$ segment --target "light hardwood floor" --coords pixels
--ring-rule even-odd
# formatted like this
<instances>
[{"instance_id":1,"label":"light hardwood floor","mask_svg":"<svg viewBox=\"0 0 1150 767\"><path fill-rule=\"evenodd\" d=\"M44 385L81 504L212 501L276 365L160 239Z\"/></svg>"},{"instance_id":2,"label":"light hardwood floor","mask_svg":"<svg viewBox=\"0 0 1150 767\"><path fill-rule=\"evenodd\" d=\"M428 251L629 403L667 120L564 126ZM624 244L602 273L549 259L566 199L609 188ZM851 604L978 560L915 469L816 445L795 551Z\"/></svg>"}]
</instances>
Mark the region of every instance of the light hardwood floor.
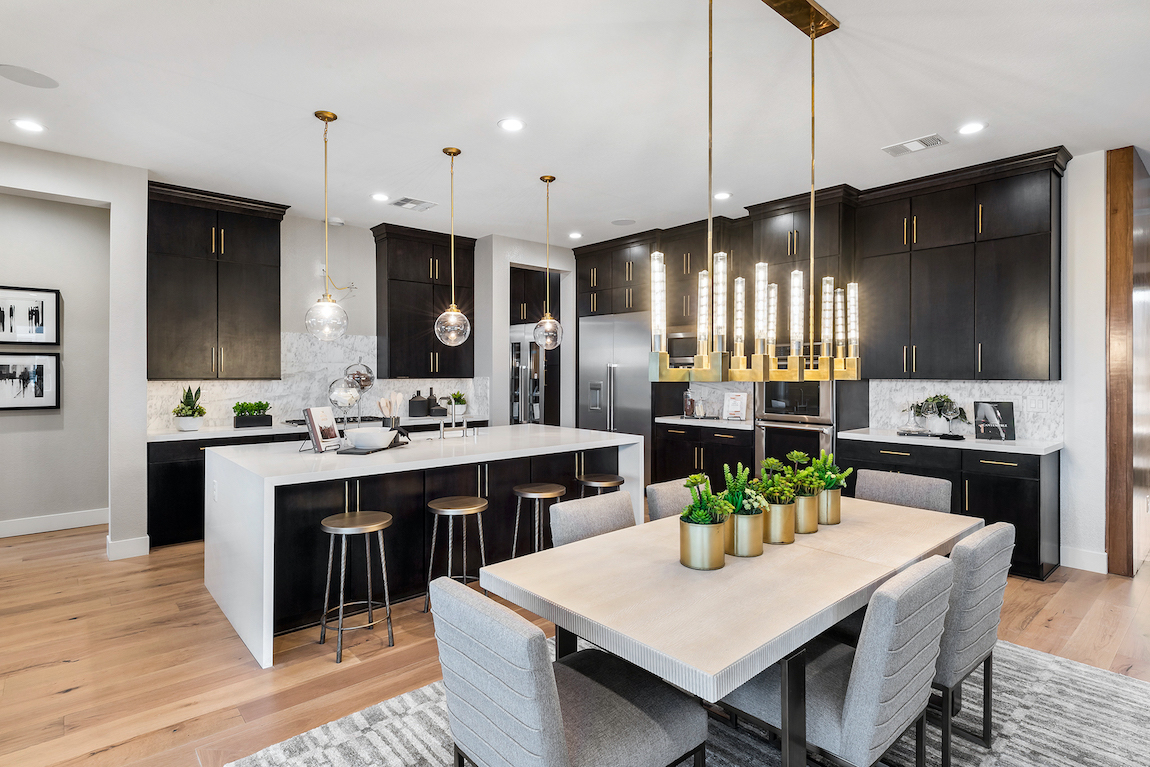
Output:
<instances>
[{"instance_id":1,"label":"light hardwood floor","mask_svg":"<svg viewBox=\"0 0 1150 767\"><path fill-rule=\"evenodd\" d=\"M0 764L39 767L54 765L177 765L216 767L304 731L438 679L440 674L430 617L421 613L419 599L400 604L394 610L396 647L387 648L385 630L347 634L343 664L334 664L334 644L317 645L318 628L278 638L276 667L261 671L202 585L202 543L159 548L148 557L108 562L105 555L105 528L97 527L0 540ZM1044 583L1011 578L1000 633L1003 639L1150 681L1150 567L1133 580L1062 568Z\"/></svg>"}]
</instances>

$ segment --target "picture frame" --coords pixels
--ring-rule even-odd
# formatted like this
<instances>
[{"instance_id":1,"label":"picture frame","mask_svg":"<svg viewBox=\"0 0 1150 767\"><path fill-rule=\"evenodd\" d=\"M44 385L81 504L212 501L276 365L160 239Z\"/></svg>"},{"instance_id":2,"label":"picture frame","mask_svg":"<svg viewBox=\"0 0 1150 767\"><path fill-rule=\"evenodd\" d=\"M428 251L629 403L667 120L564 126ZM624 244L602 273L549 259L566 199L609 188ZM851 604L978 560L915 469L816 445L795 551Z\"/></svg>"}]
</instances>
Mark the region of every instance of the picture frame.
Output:
<instances>
[{"instance_id":1,"label":"picture frame","mask_svg":"<svg viewBox=\"0 0 1150 767\"><path fill-rule=\"evenodd\" d=\"M746 419L746 411L748 396L746 392L739 392L735 393L727 393L724 398L723 420L735 420L742 421Z\"/></svg>"},{"instance_id":2,"label":"picture frame","mask_svg":"<svg viewBox=\"0 0 1150 767\"><path fill-rule=\"evenodd\" d=\"M338 450L342 443L340 438L338 426L335 421L331 407L313 407L304 409L304 414L307 425L308 432L314 452L321 453L330 450Z\"/></svg>"},{"instance_id":3,"label":"picture frame","mask_svg":"<svg viewBox=\"0 0 1150 767\"><path fill-rule=\"evenodd\" d=\"M61 294L59 290L52 289L0 286L0 344L35 345L61 345Z\"/></svg>"},{"instance_id":4,"label":"picture frame","mask_svg":"<svg viewBox=\"0 0 1150 767\"><path fill-rule=\"evenodd\" d=\"M0 352L0 410L12 411L60 409L62 396L59 353L13 352Z\"/></svg>"},{"instance_id":5,"label":"picture frame","mask_svg":"<svg viewBox=\"0 0 1150 767\"><path fill-rule=\"evenodd\" d=\"M1016 439L1015 433L1015 420L1012 402L976 402L974 404L974 415L975 439L982 440L1011 441Z\"/></svg>"}]
</instances>

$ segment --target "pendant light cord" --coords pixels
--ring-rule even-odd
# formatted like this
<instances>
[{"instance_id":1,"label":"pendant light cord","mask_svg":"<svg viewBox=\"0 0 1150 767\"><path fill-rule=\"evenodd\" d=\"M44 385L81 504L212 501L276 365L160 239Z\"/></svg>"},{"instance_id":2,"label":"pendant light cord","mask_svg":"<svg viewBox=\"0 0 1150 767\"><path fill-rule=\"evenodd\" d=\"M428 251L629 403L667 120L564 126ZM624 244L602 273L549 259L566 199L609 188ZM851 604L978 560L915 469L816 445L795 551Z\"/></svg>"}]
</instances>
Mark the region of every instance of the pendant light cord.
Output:
<instances>
[{"instance_id":1,"label":"pendant light cord","mask_svg":"<svg viewBox=\"0 0 1150 767\"><path fill-rule=\"evenodd\" d=\"M454 227L454 155L450 155L450 249L451 271L451 306L456 308L455 280L454 278L455 256Z\"/></svg>"},{"instance_id":2,"label":"pendant light cord","mask_svg":"<svg viewBox=\"0 0 1150 767\"><path fill-rule=\"evenodd\" d=\"M325 256L324 283L323 291L325 297L331 300L330 294L328 291L328 283L331 282L329 274L329 238L328 234L329 222L328 199L328 133L329 123L325 121L323 138L324 146L324 216Z\"/></svg>"},{"instance_id":3,"label":"pendant light cord","mask_svg":"<svg viewBox=\"0 0 1150 767\"><path fill-rule=\"evenodd\" d=\"M546 181L546 234L545 238L546 246L546 269L545 278L546 282L545 291L545 316L550 316L549 305L549 288L550 284L549 273L549 212L550 190L550 181Z\"/></svg>"},{"instance_id":4,"label":"pendant light cord","mask_svg":"<svg viewBox=\"0 0 1150 767\"><path fill-rule=\"evenodd\" d=\"M709 0L708 7L708 111L707 115L708 127L708 196L707 238L708 266L709 274L713 276L713 126L713 0ZM714 349L715 335L713 331L714 318L713 312L709 312L712 325L712 349ZM708 295L708 304L712 303L712 297Z\"/></svg>"},{"instance_id":5,"label":"pendant light cord","mask_svg":"<svg viewBox=\"0 0 1150 767\"><path fill-rule=\"evenodd\" d=\"M810 33L811 55L811 181L809 227L810 253L810 298L809 303L810 317L809 321L810 337L810 353L811 369L815 367L815 249L814 241L815 223L815 47L816 33L815 12L812 6L811 11Z\"/></svg>"}]
</instances>

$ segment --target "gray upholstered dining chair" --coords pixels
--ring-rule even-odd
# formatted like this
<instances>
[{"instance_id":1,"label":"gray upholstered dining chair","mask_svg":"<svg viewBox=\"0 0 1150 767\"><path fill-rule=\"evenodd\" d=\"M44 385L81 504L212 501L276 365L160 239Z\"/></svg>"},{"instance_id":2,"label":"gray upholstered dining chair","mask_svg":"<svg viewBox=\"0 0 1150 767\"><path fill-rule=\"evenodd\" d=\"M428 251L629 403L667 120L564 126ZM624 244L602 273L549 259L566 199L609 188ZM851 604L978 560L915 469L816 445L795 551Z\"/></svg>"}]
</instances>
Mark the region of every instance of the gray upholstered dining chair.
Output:
<instances>
[{"instance_id":1,"label":"gray upholstered dining chair","mask_svg":"<svg viewBox=\"0 0 1150 767\"><path fill-rule=\"evenodd\" d=\"M552 663L552 651L541 629L512 611L453 580L441 577L432 583L432 609L457 767L467 764L518 767L591 767L595 765L667 767L693 756L695 767L705 766L706 712L694 700L654 676L600 650L583 650Z\"/></svg>"},{"instance_id":2,"label":"gray upholstered dining chair","mask_svg":"<svg viewBox=\"0 0 1150 767\"><path fill-rule=\"evenodd\" d=\"M855 498L948 513L952 509L951 501L952 486L950 480L899 473L859 469L855 483Z\"/></svg>"},{"instance_id":3,"label":"gray upholstered dining chair","mask_svg":"<svg viewBox=\"0 0 1150 767\"><path fill-rule=\"evenodd\" d=\"M615 492L558 503L550 507L550 517L553 545L558 546L621 529L634 526L635 522L630 492Z\"/></svg>"},{"instance_id":4,"label":"gray upholstered dining chair","mask_svg":"<svg viewBox=\"0 0 1150 767\"><path fill-rule=\"evenodd\" d=\"M648 485L646 489L646 493L649 517L651 521L673 516L679 516L691 502L690 492L685 486L686 478Z\"/></svg>"},{"instance_id":5,"label":"gray upholstered dining chair","mask_svg":"<svg viewBox=\"0 0 1150 767\"><path fill-rule=\"evenodd\" d=\"M954 545L950 558L955 567L954 584L950 597L933 685L942 695L935 702L940 708L942 766L950 767L952 730L990 749L991 740L993 681L993 654L1015 538L1014 525L997 522L978 531ZM982 735L976 735L953 725L955 691L960 696L963 682L981 664L984 670L983 689Z\"/></svg>"},{"instance_id":6,"label":"gray upholstered dining chair","mask_svg":"<svg viewBox=\"0 0 1150 767\"><path fill-rule=\"evenodd\" d=\"M916 727L916 767L925 766L925 720L953 578L954 565L944 557L934 556L897 574L877 589L871 599L857 648L820 638L807 645L806 690L806 715L808 750L831 761L853 767L869 767L877 762L912 722ZM720 701L720 706L777 733L781 722L780 671L777 665L760 674Z\"/></svg>"}]
</instances>

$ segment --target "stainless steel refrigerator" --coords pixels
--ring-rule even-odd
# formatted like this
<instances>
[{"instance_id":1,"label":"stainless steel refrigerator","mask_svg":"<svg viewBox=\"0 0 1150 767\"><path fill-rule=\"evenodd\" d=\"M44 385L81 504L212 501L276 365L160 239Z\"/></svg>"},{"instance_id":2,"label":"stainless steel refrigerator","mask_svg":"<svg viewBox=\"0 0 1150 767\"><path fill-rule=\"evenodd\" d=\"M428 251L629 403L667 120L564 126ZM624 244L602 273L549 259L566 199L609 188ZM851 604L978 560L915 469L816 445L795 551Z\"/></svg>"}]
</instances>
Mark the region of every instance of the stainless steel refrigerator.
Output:
<instances>
[{"instance_id":1,"label":"stainless steel refrigerator","mask_svg":"<svg viewBox=\"0 0 1150 767\"><path fill-rule=\"evenodd\" d=\"M651 458L651 384L648 379L648 363L650 347L650 312L583 317L579 321L578 353L579 359L579 389L577 425L581 428L636 434L644 436L645 470L645 485L650 482Z\"/></svg>"}]
</instances>

